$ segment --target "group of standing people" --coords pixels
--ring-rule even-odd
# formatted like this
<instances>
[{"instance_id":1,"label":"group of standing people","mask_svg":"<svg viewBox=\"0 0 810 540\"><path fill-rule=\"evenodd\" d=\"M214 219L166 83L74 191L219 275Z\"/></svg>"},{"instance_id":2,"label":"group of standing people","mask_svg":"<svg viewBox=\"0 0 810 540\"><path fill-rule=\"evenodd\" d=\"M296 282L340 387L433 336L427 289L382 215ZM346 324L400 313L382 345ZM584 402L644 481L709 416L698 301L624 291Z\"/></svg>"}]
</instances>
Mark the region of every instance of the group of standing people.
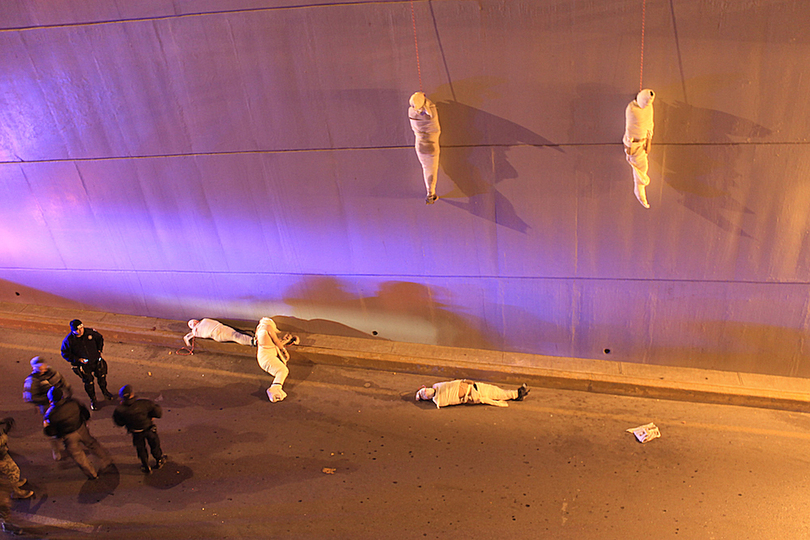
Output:
<instances>
[{"instance_id":1,"label":"group of standing people","mask_svg":"<svg viewBox=\"0 0 810 540\"><path fill-rule=\"evenodd\" d=\"M37 408L42 417L44 434L49 437L53 459L58 462L70 457L90 480L96 480L99 474L115 466L111 454L91 433L87 424L91 417L90 410L81 402L73 397L71 386L63 376L38 355L30 360L32 371L24 380L23 399ZM61 354L82 381L93 411L99 410L95 386L96 382L107 401L115 397L108 391L106 378L108 366L102 355L104 344L103 335L91 328L85 328L81 321L76 319L70 322L71 331L63 340ZM161 468L168 458L162 451L159 438L153 419L162 417L162 408L150 400L137 398L131 385L126 384L119 391L120 402L111 417L117 426L125 427L130 434L144 473L151 473L147 444L155 461L154 468ZM8 433L15 424L14 418L5 418L0 423L0 525L3 531L12 534L21 534L21 529L8 521L10 509L10 498L21 499L32 497L35 492L23 488L28 480L20 477L20 469L8 453ZM87 451L96 456L99 462L96 468L88 458Z\"/></svg>"}]
</instances>

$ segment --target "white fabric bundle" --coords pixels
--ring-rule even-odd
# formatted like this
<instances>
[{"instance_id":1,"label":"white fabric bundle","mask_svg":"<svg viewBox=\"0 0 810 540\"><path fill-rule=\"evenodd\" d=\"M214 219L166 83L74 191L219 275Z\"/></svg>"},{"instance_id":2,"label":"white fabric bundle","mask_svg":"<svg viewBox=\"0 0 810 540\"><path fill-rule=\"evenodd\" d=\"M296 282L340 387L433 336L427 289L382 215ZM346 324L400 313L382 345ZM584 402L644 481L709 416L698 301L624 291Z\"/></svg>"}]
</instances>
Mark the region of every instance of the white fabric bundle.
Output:
<instances>
[{"instance_id":1,"label":"white fabric bundle","mask_svg":"<svg viewBox=\"0 0 810 540\"><path fill-rule=\"evenodd\" d=\"M415 92L410 99L410 106L408 112L410 123L415 136L415 149L423 170L423 177L427 192L426 202L430 204L436 201L436 186L439 164L440 145L439 147L440 126L436 106L421 92Z\"/></svg>"},{"instance_id":2,"label":"white fabric bundle","mask_svg":"<svg viewBox=\"0 0 810 540\"><path fill-rule=\"evenodd\" d=\"M659 428L653 423L649 423L644 425L627 429L626 432L633 433L637 440L642 443L645 443L653 439L661 437Z\"/></svg>"},{"instance_id":3,"label":"white fabric bundle","mask_svg":"<svg viewBox=\"0 0 810 540\"><path fill-rule=\"evenodd\" d=\"M626 126L623 142L627 160L632 168L634 179L634 192L638 200L645 208L649 208L646 196L646 187L650 182L648 174L648 162L647 155L649 151L653 134L654 125L653 102L655 98L654 92L648 88L638 92L636 99L628 104L625 112Z\"/></svg>"},{"instance_id":4,"label":"white fabric bundle","mask_svg":"<svg viewBox=\"0 0 810 540\"><path fill-rule=\"evenodd\" d=\"M205 318L199 321L193 319L188 321L188 325L191 330L184 338L187 346L190 346L191 337L203 339L212 339L218 342L227 342L232 341L244 345L250 346L253 342L251 337L223 324L218 321L211 319Z\"/></svg>"},{"instance_id":5,"label":"white fabric bundle","mask_svg":"<svg viewBox=\"0 0 810 540\"><path fill-rule=\"evenodd\" d=\"M468 403L473 404L484 404L502 407L508 407L506 401L518 398L518 390L505 390L495 385L467 380L455 380L444 382L440 382L433 385L435 392L431 399L436 404L437 408ZM419 399L425 399L426 395L424 393Z\"/></svg>"},{"instance_id":6,"label":"white fabric bundle","mask_svg":"<svg viewBox=\"0 0 810 540\"><path fill-rule=\"evenodd\" d=\"M281 401L287 397L282 387L289 373L289 371L278 348L272 338L271 333L277 336L278 329L273 320L268 317L263 317L260 321L255 333L258 347L257 356L257 360L261 368L268 373L275 377L271 386L267 391L267 395L271 402L276 402Z\"/></svg>"}]
</instances>

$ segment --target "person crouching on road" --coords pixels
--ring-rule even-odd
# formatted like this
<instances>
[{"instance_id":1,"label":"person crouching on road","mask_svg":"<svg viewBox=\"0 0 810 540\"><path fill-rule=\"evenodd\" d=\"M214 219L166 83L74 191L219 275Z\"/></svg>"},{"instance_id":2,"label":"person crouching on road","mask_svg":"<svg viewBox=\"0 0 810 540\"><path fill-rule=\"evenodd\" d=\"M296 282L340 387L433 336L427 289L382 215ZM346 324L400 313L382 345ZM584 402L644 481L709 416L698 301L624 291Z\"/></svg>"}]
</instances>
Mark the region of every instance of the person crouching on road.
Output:
<instances>
[{"instance_id":1,"label":"person crouching on road","mask_svg":"<svg viewBox=\"0 0 810 540\"><path fill-rule=\"evenodd\" d=\"M149 464L149 453L147 449L147 442L151 450L152 456L156 459L155 469L159 469L167 462L167 457L162 451L156 427L152 419L162 417L162 408L150 400L142 398L138 400L131 385L125 385L120 389L119 394L121 403L115 410L112 417L115 424L125 428L132 436L132 441L142 465L141 470L146 474L151 473L152 469Z\"/></svg>"},{"instance_id":2,"label":"person crouching on road","mask_svg":"<svg viewBox=\"0 0 810 540\"><path fill-rule=\"evenodd\" d=\"M90 416L90 412L85 406L74 399L63 395L63 391L59 388L51 388L47 394L51 405L46 412L43 424L46 435L60 439L63 443L67 453L91 481L98 477L96 470L90 462L82 447L86 448L101 460L100 472L114 463L109 453L90 433L86 423Z\"/></svg>"},{"instance_id":3,"label":"person crouching on road","mask_svg":"<svg viewBox=\"0 0 810 540\"><path fill-rule=\"evenodd\" d=\"M104 344L103 336L91 328L85 328L81 320L75 319L69 322L71 331L64 339L61 348L62 357L71 364L75 374L81 377L87 394L91 402L91 409L98 410L94 380L94 375L98 385L107 400L113 400L113 395L108 391L106 378L108 370L107 362L101 357Z\"/></svg>"}]
</instances>

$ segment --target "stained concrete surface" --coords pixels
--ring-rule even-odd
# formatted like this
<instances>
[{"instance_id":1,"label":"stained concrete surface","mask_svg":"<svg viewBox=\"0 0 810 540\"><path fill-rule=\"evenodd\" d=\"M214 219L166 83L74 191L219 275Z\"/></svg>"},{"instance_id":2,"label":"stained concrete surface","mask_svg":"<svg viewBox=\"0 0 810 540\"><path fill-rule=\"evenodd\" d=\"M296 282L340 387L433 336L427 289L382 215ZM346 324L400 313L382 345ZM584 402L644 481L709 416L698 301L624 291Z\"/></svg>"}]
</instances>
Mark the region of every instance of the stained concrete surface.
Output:
<instances>
[{"instance_id":1,"label":"stained concrete surface","mask_svg":"<svg viewBox=\"0 0 810 540\"><path fill-rule=\"evenodd\" d=\"M0 197L11 202L0 215L0 300L180 319L200 316L256 320L269 312L330 325L335 335L363 334L422 344L808 378L810 247L807 222L810 118L808 65L810 4L804 0L601 0L595 3L552 0L152 0L144 2L0 1ZM631 174L621 146L625 107L639 89L641 80L657 92L648 212L633 197ZM408 96L421 86L438 107L443 131L438 203L427 207L406 113ZM642 20L646 26L642 66Z\"/></svg>"},{"instance_id":2,"label":"stained concrete surface","mask_svg":"<svg viewBox=\"0 0 810 540\"><path fill-rule=\"evenodd\" d=\"M644 536L659 538L806 538L810 503L806 484L810 465L804 449L810 438L810 417L802 413L613 396L535 388L527 399L503 409L480 405L439 409L412 400L414 390L437 379L419 375L312 364L293 352L287 401L271 405L263 393L271 380L249 356L202 351L192 356L177 356L174 348L109 340L104 350L111 365L109 380L112 388L127 383L165 408L158 427L170 462L148 478L141 474L128 437L111 423L112 403L94 413L89 429L114 455L118 469L90 483L73 464L52 462L37 413L19 398L30 357L41 353L66 375L82 399L80 382L55 355L63 332L5 329L0 336L0 351L6 367L0 382L0 407L19 421L11 437L11 449L37 497L16 504L14 517L34 537L58 539L104 538L434 538L438 537L596 539ZM652 421L660 427L663 436L642 446L625 429Z\"/></svg>"}]
</instances>

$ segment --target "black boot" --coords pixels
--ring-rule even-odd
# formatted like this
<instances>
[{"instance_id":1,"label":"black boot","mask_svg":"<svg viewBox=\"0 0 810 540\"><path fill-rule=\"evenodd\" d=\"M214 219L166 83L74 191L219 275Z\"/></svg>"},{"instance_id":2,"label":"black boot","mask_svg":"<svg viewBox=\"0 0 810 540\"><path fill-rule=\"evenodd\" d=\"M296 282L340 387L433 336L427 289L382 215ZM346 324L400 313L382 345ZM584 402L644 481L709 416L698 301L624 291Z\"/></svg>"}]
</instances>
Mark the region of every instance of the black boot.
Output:
<instances>
[{"instance_id":1,"label":"black boot","mask_svg":"<svg viewBox=\"0 0 810 540\"><path fill-rule=\"evenodd\" d=\"M2 523L1 527L3 532L12 535L23 535L23 530L19 527L2 519Z\"/></svg>"},{"instance_id":2,"label":"black boot","mask_svg":"<svg viewBox=\"0 0 810 540\"><path fill-rule=\"evenodd\" d=\"M520 387L518 389L518 394L517 398L514 399L517 401L522 401L526 395L528 395L530 391L525 383Z\"/></svg>"},{"instance_id":3,"label":"black boot","mask_svg":"<svg viewBox=\"0 0 810 540\"><path fill-rule=\"evenodd\" d=\"M106 377L97 377L99 387L107 400L113 400L114 396L108 390L107 386Z\"/></svg>"},{"instance_id":4,"label":"black boot","mask_svg":"<svg viewBox=\"0 0 810 540\"><path fill-rule=\"evenodd\" d=\"M84 387L87 394L92 404L96 403L96 392L94 383L92 381L88 383L85 381Z\"/></svg>"}]
</instances>

